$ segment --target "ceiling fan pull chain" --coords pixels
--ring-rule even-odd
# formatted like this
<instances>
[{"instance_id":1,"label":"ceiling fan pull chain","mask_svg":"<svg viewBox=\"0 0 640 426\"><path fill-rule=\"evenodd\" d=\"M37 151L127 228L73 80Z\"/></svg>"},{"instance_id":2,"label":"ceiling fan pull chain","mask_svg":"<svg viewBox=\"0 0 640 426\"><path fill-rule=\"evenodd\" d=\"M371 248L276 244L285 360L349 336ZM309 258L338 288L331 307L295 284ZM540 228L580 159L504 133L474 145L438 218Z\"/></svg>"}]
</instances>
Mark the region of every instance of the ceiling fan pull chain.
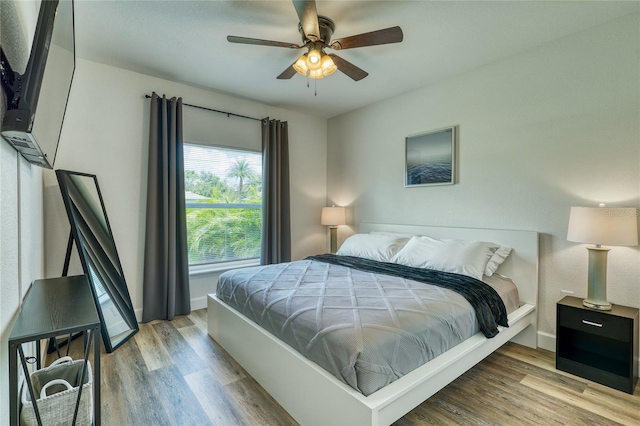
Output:
<instances>
[{"instance_id":1,"label":"ceiling fan pull chain","mask_svg":"<svg viewBox=\"0 0 640 426\"><path fill-rule=\"evenodd\" d=\"M319 79L314 79L314 96L318 97L317 96L317 80Z\"/></svg>"}]
</instances>

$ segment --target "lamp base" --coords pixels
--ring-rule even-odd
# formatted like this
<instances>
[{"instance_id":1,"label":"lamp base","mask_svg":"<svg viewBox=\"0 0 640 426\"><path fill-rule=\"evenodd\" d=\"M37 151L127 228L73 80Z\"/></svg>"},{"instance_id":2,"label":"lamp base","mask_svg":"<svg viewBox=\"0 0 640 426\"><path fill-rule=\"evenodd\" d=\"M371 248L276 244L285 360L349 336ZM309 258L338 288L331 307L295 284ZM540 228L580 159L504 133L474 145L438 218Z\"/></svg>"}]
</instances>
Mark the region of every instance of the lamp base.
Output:
<instances>
[{"instance_id":1,"label":"lamp base","mask_svg":"<svg viewBox=\"0 0 640 426\"><path fill-rule=\"evenodd\" d=\"M330 253L332 254L336 254L337 250L337 226L331 226L330 229Z\"/></svg>"},{"instance_id":2,"label":"lamp base","mask_svg":"<svg viewBox=\"0 0 640 426\"><path fill-rule=\"evenodd\" d=\"M598 310L611 310L611 304L607 301L606 294L607 257L609 248L596 246L594 247L587 247L589 254L588 287L588 291L587 298L583 300L583 305L590 308Z\"/></svg>"},{"instance_id":3,"label":"lamp base","mask_svg":"<svg viewBox=\"0 0 640 426\"><path fill-rule=\"evenodd\" d=\"M604 310L602 311L610 310L612 309L612 305L608 302L599 302L595 303L588 300L589 299L584 299L582 304L586 307L597 310Z\"/></svg>"}]
</instances>

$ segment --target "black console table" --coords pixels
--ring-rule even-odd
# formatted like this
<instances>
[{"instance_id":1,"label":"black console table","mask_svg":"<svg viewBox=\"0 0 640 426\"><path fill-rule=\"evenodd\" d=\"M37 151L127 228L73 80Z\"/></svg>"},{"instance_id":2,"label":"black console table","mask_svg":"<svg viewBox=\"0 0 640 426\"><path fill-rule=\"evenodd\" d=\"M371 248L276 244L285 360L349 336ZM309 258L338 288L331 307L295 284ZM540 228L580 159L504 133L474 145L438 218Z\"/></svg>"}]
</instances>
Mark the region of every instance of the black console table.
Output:
<instances>
[{"instance_id":1,"label":"black console table","mask_svg":"<svg viewBox=\"0 0 640 426\"><path fill-rule=\"evenodd\" d=\"M18 317L8 340L9 352L9 401L10 405L9 426L18 426L20 403L18 384L19 361L25 367L26 365L22 348L23 343L35 341L37 345L38 368L41 364L40 355L40 340L52 338L61 335L88 331L93 339L94 359L93 375L94 415L93 422L94 426L100 426L100 322L91 289L85 275L39 280L33 283L24 300ZM24 385L31 386L30 380Z\"/></svg>"}]
</instances>

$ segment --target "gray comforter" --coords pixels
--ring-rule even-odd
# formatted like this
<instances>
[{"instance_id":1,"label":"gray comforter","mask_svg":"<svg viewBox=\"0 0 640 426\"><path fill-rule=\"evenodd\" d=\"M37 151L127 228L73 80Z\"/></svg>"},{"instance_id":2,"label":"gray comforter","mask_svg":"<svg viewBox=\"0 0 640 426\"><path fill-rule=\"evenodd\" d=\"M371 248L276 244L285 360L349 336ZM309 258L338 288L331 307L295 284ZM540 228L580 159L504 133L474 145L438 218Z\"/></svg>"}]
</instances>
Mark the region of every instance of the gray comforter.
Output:
<instances>
[{"instance_id":1,"label":"gray comforter","mask_svg":"<svg viewBox=\"0 0 640 426\"><path fill-rule=\"evenodd\" d=\"M235 270L220 275L217 291L218 298L237 310L344 382L365 395L373 393L470 337L479 331L474 309L464 297L451 290L403 278L361 271L343 266L310 260Z\"/></svg>"}]
</instances>

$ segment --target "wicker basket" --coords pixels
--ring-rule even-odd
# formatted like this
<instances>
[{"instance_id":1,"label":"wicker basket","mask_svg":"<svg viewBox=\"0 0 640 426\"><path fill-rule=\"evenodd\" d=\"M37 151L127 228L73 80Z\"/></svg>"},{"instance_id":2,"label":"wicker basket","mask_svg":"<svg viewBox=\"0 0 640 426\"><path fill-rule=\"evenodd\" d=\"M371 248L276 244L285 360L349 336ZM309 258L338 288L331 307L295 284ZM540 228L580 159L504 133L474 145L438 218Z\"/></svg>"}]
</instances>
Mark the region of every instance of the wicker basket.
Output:
<instances>
[{"instance_id":1,"label":"wicker basket","mask_svg":"<svg viewBox=\"0 0 640 426\"><path fill-rule=\"evenodd\" d=\"M37 405L42 422L42 426L68 426L72 425L74 413L80 382L82 386L82 393L76 422L76 426L88 426L92 424L93 406L93 396L92 387L93 379L91 365L88 360L84 377L79 381L85 360L74 360L70 357L64 357L57 360L48 367L34 372L30 376L34 392L37 396ZM38 426L37 420L26 382L22 389L22 407L20 417L20 425L31 426Z\"/></svg>"}]
</instances>

